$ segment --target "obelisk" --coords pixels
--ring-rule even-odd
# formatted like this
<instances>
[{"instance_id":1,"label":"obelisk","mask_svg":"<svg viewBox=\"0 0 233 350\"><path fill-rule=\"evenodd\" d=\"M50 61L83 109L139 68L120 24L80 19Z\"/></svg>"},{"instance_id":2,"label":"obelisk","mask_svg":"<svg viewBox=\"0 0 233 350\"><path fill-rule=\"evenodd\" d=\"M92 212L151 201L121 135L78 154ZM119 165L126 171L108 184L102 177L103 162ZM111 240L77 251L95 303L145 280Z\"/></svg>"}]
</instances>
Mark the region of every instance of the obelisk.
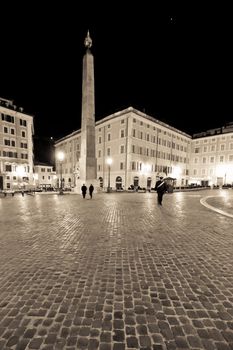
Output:
<instances>
[{"instance_id":1,"label":"obelisk","mask_svg":"<svg viewBox=\"0 0 233 350\"><path fill-rule=\"evenodd\" d=\"M84 183L87 187L92 183L97 191L97 165L95 141L95 102L94 79L94 59L90 49L92 45L92 40L88 30L84 43L86 50L83 59L83 69L82 92L82 108L81 131L81 155L79 160L80 176L79 180L77 184L79 187L78 191L80 191L80 187Z\"/></svg>"}]
</instances>

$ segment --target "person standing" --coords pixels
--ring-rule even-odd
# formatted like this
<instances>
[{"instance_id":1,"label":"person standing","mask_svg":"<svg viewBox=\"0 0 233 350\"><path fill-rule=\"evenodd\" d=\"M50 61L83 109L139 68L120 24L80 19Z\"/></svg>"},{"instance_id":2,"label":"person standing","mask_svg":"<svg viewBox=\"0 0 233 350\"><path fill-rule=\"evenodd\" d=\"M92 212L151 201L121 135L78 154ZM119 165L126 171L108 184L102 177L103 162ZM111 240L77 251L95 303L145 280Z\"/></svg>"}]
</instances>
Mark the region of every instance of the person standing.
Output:
<instances>
[{"instance_id":1,"label":"person standing","mask_svg":"<svg viewBox=\"0 0 233 350\"><path fill-rule=\"evenodd\" d=\"M85 184L83 184L81 188L83 198L85 198L86 194L87 188Z\"/></svg>"},{"instance_id":2,"label":"person standing","mask_svg":"<svg viewBox=\"0 0 233 350\"><path fill-rule=\"evenodd\" d=\"M94 190L94 186L91 184L89 187L89 194L91 199L92 199L92 195Z\"/></svg>"},{"instance_id":3,"label":"person standing","mask_svg":"<svg viewBox=\"0 0 233 350\"><path fill-rule=\"evenodd\" d=\"M159 177L161 178L156 182L155 190L157 191L157 200L159 205L162 205L163 196L164 194L167 190L167 186L164 180L163 181L163 177Z\"/></svg>"}]
</instances>

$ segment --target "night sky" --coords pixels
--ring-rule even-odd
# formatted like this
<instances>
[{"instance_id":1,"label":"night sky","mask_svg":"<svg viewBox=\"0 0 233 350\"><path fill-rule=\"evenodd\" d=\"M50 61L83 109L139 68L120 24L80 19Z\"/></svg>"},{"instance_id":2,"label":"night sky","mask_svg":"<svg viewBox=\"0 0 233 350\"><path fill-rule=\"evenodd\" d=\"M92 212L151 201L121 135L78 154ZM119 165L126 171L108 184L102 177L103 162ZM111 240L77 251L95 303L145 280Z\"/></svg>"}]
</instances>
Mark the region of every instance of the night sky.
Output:
<instances>
[{"instance_id":1,"label":"night sky","mask_svg":"<svg viewBox=\"0 0 233 350\"><path fill-rule=\"evenodd\" d=\"M45 136L58 138L80 128L81 110L82 58L85 51L83 42L88 28L93 41L92 51L94 55L95 68L96 120L123 109L132 106L189 134L206 130L210 128L223 126L226 122L233 121L233 100L232 96L233 74L232 34L233 30L232 12L230 6L210 3L204 6L200 1L173 1L169 3L165 1L145 1L139 5L134 2L109 1L98 6L81 6L74 2L56 2L49 6L42 2L24 2L17 5L10 3L1 5L1 52L0 97L12 99L16 105L24 107L24 111L34 116L36 137Z\"/></svg>"}]
</instances>

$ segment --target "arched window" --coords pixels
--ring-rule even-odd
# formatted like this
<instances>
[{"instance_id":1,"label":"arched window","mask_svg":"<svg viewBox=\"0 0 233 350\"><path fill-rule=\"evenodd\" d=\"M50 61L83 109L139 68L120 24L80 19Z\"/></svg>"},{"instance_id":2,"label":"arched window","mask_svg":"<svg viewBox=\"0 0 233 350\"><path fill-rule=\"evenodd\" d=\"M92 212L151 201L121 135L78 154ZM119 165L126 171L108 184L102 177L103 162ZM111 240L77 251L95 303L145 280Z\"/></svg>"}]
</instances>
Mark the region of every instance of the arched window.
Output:
<instances>
[{"instance_id":1,"label":"arched window","mask_svg":"<svg viewBox=\"0 0 233 350\"><path fill-rule=\"evenodd\" d=\"M150 189L151 188L151 184L152 180L151 177L148 177L147 180L147 189Z\"/></svg>"},{"instance_id":2,"label":"arched window","mask_svg":"<svg viewBox=\"0 0 233 350\"><path fill-rule=\"evenodd\" d=\"M140 177L136 176L133 178L134 183L133 184L135 188L136 186L136 189L139 185L139 178Z\"/></svg>"},{"instance_id":3,"label":"arched window","mask_svg":"<svg viewBox=\"0 0 233 350\"><path fill-rule=\"evenodd\" d=\"M99 177L100 184L100 188L103 188L103 178L101 177Z\"/></svg>"},{"instance_id":4,"label":"arched window","mask_svg":"<svg viewBox=\"0 0 233 350\"><path fill-rule=\"evenodd\" d=\"M117 176L116 179L116 190L123 189L122 186L122 178L119 176Z\"/></svg>"}]
</instances>

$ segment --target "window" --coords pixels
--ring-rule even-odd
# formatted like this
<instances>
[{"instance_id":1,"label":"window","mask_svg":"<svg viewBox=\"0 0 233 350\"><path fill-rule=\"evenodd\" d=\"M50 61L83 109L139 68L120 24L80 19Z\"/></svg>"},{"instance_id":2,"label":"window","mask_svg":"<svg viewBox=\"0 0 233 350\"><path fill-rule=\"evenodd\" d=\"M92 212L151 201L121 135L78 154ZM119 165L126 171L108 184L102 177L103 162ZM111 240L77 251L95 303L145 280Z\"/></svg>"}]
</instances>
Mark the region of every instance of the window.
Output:
<instances>
[{"instance_id":1,"label":"window","mask_svg":"<svg viewBox=\"0 0 233 350\"><path fill-rule=\"evenodd\" d=\"M4 127L4 133L8 133L8 128L6 127Z\"/></svg>"},{"instance_id":2,"label":"window","mask_svg":"<svg viewBox=\"0 0 233 350\"><path fill-rule=\"evenodd\" d=\"M107 156L110 156L111 154L110 148L107 148Z\"/></svg>"},{"instance_id":3,"label":"window","mask_svg":"<svg viewBox=\"0 0 233 350\"><path fill-rule=\"evenodd\" d=\"M214 157L210 157L210 163L214 163Z\"/></svg>"},{"instance_id":4,"label":"window","mask_svg":"<svg viewBox=\"0 0 233 350\"><path fill-rule=\"evenodd\" d=\"M14 147L15 147L15 141L13 140L11 140L11 146Z\"/></svg>"},{"instance_id":5,"label":"window","mask_svg":"<svg viewBox=\"0 0 233 350\"><path fill-rule=\"evenodd\" d=\"M120 153L124 153L124 145L121 145L120 149Z\"/></svg>"},{"instance_id":6,"label":"window","mask_svg":"<svg viewBox=\"0 0 233 350\"><path fill-rule=\"evenodd\" d=\"M224 156L220 156L220 162L224 162Z\"/></svg>"},{"instance_id":7,"label":"window","mask_svg":"<svg viewBox=\"0 0 233 350\"><path fill-rule=\"evenodd\" d=\"M123 128L121 131L121 137L122 139L125 135L125 130Z\"/></svg>"},{"instance_id":8,"label":"window","mask_svg":"<svg viewBox=\"0 0 233 350\"><path fill-rule=\"evenodd\" d=\"M99 138L99 144L100 144L102 139L101 138L100 136Z\"/></svg>"},{"instance_id":9,"label":"window","mask_svg":"<svg viewBox=\"0 0 233 350\"><path fill-rule=\"evenodd\" d=\"M23 153L21 153L21 159L28 159L28 155Z\"/></svg>"},{"instance_id":10,"label":"window","mask_svg":"<svg viewBox=\"0 0 233 350\"><path fill-rule=\"evenodd\" d=\"M120 162L120 170L123 170L124 169L123 164L123 162Z\"/></svg>"},{"instance_id":11,"label":"window","mask_svg":"<svg viewBox=\"0 0 233 350\"><path fill-rule=\"evenodd\" d=\"M98 153L98 157L101 157L101 150L99 150Z\"/></svg>"},{"instance_id":12,"label":"window","mask_svg":"<svg viewBox=\"0 0 233 350\"><path fill-rule=\"evenodd\" d=\"M132 133L133 137L137 136L136 135L136 130L134 129L133 128Z\"/></svg>"},{"instance_id":13,"label":"window","mask_svg":"<svg viewBox=\"0 0 233 350\"><path fill-rule=\"evenodd\" d=\"M135 145L132 145L132 153L135 153Z\"/></svg>"},{"instance_id":14,"label":"window","mask_svg":"<svg viewBox=\"0 0 233 350\"><path fill-rule=\"evenodd\" d=\"M108 140L109 142L111 139L111 134L109 132L107 136Z\"/></svg>"},{"instance_id":15,"label":"window","mask_svg":"<svg viewBox=\"0 0 233 350\"><path fill-rule=\"evenodd\" d=\"M10 165L5 165L5 171L10 172L12 171L12 166Z\"/></svg>"},{"instance_id":16,"label":"window","mask_svg":"<svg viewBox=\"0 0 233 350\"><path fill-rule=\"evenodd\" d=\"M11 128L11 134L14 135L15 134L15 130Z\"/></svg>"},{"instance_id":17,"label":"window","mask_svg":"<svg viewBox=\"0 0 233 350\"><path fill-rule=\"evenodd\" d=\"M2 115L2 120L7 122L14 123L14 117L9 115L3 114Z\"/></svg>"},{"instance_id":18,"label":"window","mask_svg":"<svg viewBox=\"0 0 233 350\"><path fill-rule=\"evenodd\" d=\"M21 142L20 145L21 148L27 148L27 143L25 143Z\"/></svg>"},{"instance_id":19,"label":"window","mask_svg":"<svg viewBox=\"0 0 233 350\"><path fill-rule=\"evenodd\" d=\"M194 153L199 153L200 150L199 147L194 149Z\"/></svg>"},{"instance_id":20,"label":"window","mask_svg":"<svg viewBox=\"0 0 233 350\"><path fill-rule=\"evenodd\" d=\"M121 121L121 124L125 124L123 123L125 122L123 118Z\"/></svg>"},{"instance_id":21,"label":"window","mask_svg":"<svg viewBox=\"0 0 233 350\"><path fill-rule=\"evenodd\" d=\"M223 145L222 143L220 148L222 152L223 150L224 152L225 147L224 143Z\"/></svg>"},{"instance_id":22,"label":"window","mask_svg":"<svg viewBox=\"0 0 233 350\"><path fill-rule=\"evenodd\" d=\"M20 119L20 124L21 126L25 126L26 128L27 124L26 120Z\"/></svg>"},{"instance_id":23,"label":"window","mask_svg":"<svg viewBox=\"0 0 233 350\"><path fill-rule=\"evenodd\" d=\"M26 135L25 131L22 131L22 137L26 137Z\"/></svg>"},{"instance_id":24,"label":"window","mask_svg":"<svg viewBox=\"0 0 233 350\"><path fill-rule=\"evenodd\" d=\"M4 139L4 145L9 146L10 146L10 140Z\"/></svg>"}]
</instances>

